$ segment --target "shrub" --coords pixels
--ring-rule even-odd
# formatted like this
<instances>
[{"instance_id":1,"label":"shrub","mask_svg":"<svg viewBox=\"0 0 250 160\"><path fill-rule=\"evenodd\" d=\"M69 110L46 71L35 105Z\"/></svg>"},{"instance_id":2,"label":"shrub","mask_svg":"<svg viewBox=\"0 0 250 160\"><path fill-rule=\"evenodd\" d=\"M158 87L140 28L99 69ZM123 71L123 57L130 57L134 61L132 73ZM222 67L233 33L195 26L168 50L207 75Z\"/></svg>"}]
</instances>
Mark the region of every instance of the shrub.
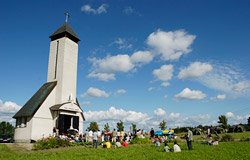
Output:
<instances>
[{"instance_id":1,"label":"shrub","mask_svg":"<svg viewBox=\"0 0 250 160\"><path fill-rule=\"evenodd\" d=\"M89 141L90 142L80 142L78 143L82 143L83 146L88 146L93 145L93 142Z\"/></svg>"},{"instance_id":2,"label":"shrub","mask_svg":"<svg viewBox=\"0 0 250 160\"><path fill-rule=\"evenodd\" d=\"M66 141L56 138L52 137L54 138L49 138L38 140L34 145L34 150L40 150L47 149L56 148L69 146L69 143Z\"/></svg>"},{"instance_id":3,"label":"shrub","mask_svg":"<svg viewBox=\"0 0 250 160\"><path fill-rule=\"evenodd\" d=\"M151 142L152 141L148 138L141 138L135 137L137 138L133 138L130 143L131 144L150 144Z\"/></svg>"},{"instance_id":4,"label":"shrub","mask_svg":"<svg viewBox=\"0 0 250 160\"><path fill-rule=\"evenodd\" d=\"M222 142L226 142L233 141L233 140L232 136L227 134L228 135L222 136L221 140Z\"/></svg>"}]
</instances>

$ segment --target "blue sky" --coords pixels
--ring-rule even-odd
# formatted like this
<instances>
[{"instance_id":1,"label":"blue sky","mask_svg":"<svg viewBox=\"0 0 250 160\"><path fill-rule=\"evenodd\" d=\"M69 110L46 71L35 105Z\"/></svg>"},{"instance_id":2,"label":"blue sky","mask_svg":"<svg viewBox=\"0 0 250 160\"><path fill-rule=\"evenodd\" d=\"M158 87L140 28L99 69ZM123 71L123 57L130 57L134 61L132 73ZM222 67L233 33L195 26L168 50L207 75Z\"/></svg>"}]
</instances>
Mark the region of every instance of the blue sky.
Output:
<instances>
[{"instance_id":1,"label":"blue sky","mask_svg":"<svg viewBox=\"0 0 250 160\"><path fill-rule=\"evenodd\" d=\"M136 123L138 127L146 129L157 126L163 119L167 121L167 127L206 125L217 125L218 116L222 114L227 115L230 124L245 123L247 118L250 114L250 76L249 72L250 48L250 19L250 1L182 1L178 0L158 1L110 0L102 1L84 0L71 2L67 1L6 1L2 2L0 7L1 21L0 57L1 61L0 66L1 79L0 88L0 120L15 122L11 118L46 81L48 63L50 35L65 22L64 12L69 11L70 15L69 24L80 38L79 47L78 75L77 84L77 95L87 120L83 126L87 126L91 121L97 121L101 126L108 122L113 128L120 119L124 121L127 128L132 123Z\"/></svg>"}]
</instances>

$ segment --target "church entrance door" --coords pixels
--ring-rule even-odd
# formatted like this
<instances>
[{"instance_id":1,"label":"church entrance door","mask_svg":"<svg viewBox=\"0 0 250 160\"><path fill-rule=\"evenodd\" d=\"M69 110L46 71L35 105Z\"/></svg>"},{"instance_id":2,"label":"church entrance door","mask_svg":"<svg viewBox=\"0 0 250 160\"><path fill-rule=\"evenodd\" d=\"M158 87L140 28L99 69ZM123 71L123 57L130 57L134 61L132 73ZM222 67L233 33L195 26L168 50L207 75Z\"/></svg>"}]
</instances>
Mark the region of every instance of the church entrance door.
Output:
<instances>
[{"instance_id":1,"label":"church entrance door","mask_svg":"<svg viewBox=\"0 0 250 160\"><path fill-rule=\"evenodd\" d=\"M74 116L68 115L59 114L59 119L58 124L59 134L65 133L66 135L68 132L68 128L69 130L72 126L75 129L79 129L79 118L78 116Z\"/></svg>"}]
</instances>

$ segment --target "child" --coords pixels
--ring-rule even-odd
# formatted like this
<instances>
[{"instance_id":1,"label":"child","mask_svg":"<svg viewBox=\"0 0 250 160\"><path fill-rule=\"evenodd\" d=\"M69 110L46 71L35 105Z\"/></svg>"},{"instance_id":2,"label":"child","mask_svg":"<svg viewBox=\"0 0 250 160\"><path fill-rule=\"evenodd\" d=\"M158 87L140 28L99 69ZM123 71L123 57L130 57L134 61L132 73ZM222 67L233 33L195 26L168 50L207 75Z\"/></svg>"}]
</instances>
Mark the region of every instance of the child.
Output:
<instances>
[{"instance_id":1,"label":"child","mask_svg":"<svg viewBox=\"0 0 250 160\"><path fill-rule=\"evenodd\" d=\"M122 146L124 147L128 147L128 145L125 140L126 139L123 139Z\"/></svg>"},{"instance_id":2,"label":"child","mask_svg":"<svg viewBox=\"0 0 250 160\"><path fill-rule=\"evenodd\" d=\"M176 141L174 143L173 150L174 148L174 152L181 152L181 150Z\"/></svg>"},{"instance_id":3,"label":"child","mask_svg":"<svg viewBox=\"0 0 250 160\"><path fill-rule=\"evenodd\" d=\"M156 138L155 141L155 145L156 147L160 147L160 143L158 138Z\"/></svg>"},{"instance_id":4,"label":"child","mask_svg":"<svg viewBox=\"0 0 250 160\"><path fill-rule=\"evenodd\" d=\"M164 151L166 152L170 152L172 150L168 147L167 142L165 142Z\"/></svg>"}]
</instances>

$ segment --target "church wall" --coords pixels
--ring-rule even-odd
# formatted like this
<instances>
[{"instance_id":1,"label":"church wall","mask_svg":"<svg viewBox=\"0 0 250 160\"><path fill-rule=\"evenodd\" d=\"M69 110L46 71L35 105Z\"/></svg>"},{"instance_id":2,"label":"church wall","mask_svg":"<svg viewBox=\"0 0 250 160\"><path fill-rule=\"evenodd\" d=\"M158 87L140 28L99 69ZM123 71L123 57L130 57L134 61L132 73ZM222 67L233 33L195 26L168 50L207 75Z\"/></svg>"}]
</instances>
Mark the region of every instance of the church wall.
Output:
<instances>
[{"instance_id":1,"label":"church wall","mask_svg":"<svg viewBox=\"0 0 250 160\"><path fill-rule=\"evenodd\" d=\"M59 43L58 51L57 72L57 87L56 100L56 104L64 103L68 101L69 99L70 94L72 94L72 98L75 102L76 95L76 91L77 71L77 66L78 48L78 44L66 37L65 37L58 39Z\"/></svg>"},{"instance_id":2,"label":"church wall","mask_svg":"<svg viewBox=\"0 0 250 160\"><path fill-rule=\"evenodd\" d=\"M39 139L48 137L53 135L54 120L47 118L41 118L33 117L32 129L31 138L33 140L37 140Z\"/></svg>"},{"instance_id":3,"label":"church wall","mask_svg":"<svg viewBox=\"0 0 250 160\"><path fill-rule=\"evenodd\" d=\"M77 116L79 116L79 134L83 134L84 133L83 130L83 120L84 122L82 115L79 113L77 113Z\"/></svg>"},{"instance_id":4,"label":"church wall","mask_svg":"<svg viewBox=\"0 0 250 160\"><path fill-rule=\"evenodd\" d=\"M31 117L27 117L27 120L26 127L19 127L15 128L14 134L14 138L15 142L19 143L23 142L27 142L29 143L31 138L32 122L32 121Z\"/></svg>"},{"instance_id":5,"label":"church wall","mask_svg":"<svg viewBox=\"0 0 250 160\"><path fill-rule=\"evenodd\" d=\"M57 45L57 41L55 40L56 41L51 41L50 46L49 57L48 72L47 78L47 82L55 81L56 80L55 77L55 69L56 59Z\"/></svg>"}]
</instances>

